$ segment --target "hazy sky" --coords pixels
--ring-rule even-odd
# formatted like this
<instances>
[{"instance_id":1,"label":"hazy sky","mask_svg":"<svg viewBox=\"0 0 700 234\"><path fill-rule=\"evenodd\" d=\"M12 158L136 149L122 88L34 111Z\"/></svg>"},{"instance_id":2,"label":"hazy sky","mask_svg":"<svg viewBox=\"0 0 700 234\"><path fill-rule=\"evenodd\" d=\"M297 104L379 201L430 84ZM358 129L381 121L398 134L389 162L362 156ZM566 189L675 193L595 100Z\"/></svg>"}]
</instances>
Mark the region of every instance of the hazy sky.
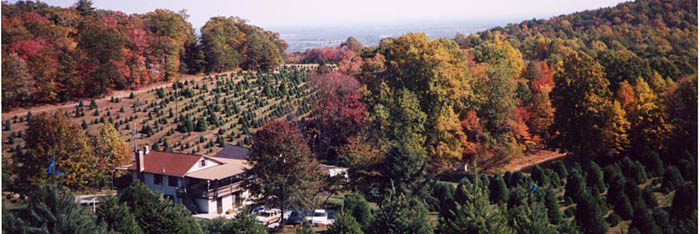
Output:
<instances>
[{"instance_id":1,"label":"hazy sky","mask_svg":"<svg viewBox=\"0 0 700 234\"><path fill-rule=\"evenodd\" d=\"M160 8L176 11L187 8L193 27L200 28L212 16L238 16L249 20L253 24L267 28L286 26L311 26L361 24L386 24L428 20L435 21L478 20L547 18L573 12L612 6L624 1L616 0L423 0L348 0L344 1L326 0L197 0L192 1L180 0L93 0L95 8L123 11L127 13L144 13ZM48 4L66 7L74 4L77 0L44 0Z\"/></svg>"}]
</instances>

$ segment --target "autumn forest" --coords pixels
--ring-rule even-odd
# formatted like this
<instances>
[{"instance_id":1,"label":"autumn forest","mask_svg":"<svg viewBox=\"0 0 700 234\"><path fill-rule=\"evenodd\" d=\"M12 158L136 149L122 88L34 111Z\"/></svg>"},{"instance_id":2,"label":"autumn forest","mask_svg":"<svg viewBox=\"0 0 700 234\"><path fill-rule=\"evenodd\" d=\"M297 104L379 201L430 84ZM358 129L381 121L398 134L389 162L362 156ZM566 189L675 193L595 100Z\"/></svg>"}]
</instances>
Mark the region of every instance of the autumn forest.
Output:
<instances>
[{"instance_id":1,"label":"autumn forest","mask_svg":"<svg viewBox=\"0 0 700 234\"><path fill-rule=\"evenodd\" d=\"M53 179L48 173L33 173L48 168L45 158L51 151L64 161L57 165L67 174L61 185L71 191L101 190L114 185L127 190L108 205L129 217L137 230L122 230L124 220L110 216L114 210L97 211L93 230L145 233L249 233L284 232L285 227L266 229L243 213L229 221L194 221L186 211L165 212L183 226L151 226L159 207L173 206L152 193L153 207L142 208L129 196L145 196L138 182L119 186L112 169L131 162L133 133L156 151L214 155L227 144L251 147L249 176L242 184L274 207L308 209L322 207L339 211L334 224L325 227L295 226L295 233L697 233L698 71L698 35L697 0L641 0L544 19L532 19L473 33L433 39L421 31L382 39L378 45L363 45L352 36L338 46L289 53L279 33L268 31L238 17L211 17L196 35L186 11L160 10L131 16L118 11L94 9L90 1L80 0L71 8L54 7L41 2L2 3L2 110L19 112L14 117L3 116L3 185L3 192L33 199L33 189ZM504 164L543 153L562 154L561 158L515 170L505 169ZM320 163L347 168L348 180L320 177L314 170ZM14 209L11 217L34 227L57 221L34 220L31 206ZM44 105L60 105L68 103L80 103L57 111L34 115L16 110ZM119 91L133 92L126 98L95 102ZM3 201L3 230L23 230L19 225L5 229L6 209ZM288 168L293 172L282 174L275 168ZM331 197L343 197L338 205L331 202ZM271 185L295 186L293 191ZM155 84L166 84L158 88L143 88ZM284 183L273 179L286 175Z\"/></svg>"}]
</instances>

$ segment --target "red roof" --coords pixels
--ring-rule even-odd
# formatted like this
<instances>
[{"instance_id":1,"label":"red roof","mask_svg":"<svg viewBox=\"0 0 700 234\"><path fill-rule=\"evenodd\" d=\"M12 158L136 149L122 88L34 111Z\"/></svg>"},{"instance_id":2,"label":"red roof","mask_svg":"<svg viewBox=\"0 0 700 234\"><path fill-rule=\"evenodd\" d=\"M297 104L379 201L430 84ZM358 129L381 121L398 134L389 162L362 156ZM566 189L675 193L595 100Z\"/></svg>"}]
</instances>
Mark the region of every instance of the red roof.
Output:
<instances>
[{"instance_id":1,"label":"red roof","mask_svg":"<svg viewBox=\"0 0 700 234\"><path fill-rule=\"evenodd\" d=\"M144 155L144 172L181 177L183 177L189 169L193 167L196 163L204 157L203 155L198 155L166 152L154 151L150 151L148 154ZM128 170L137 170L135 163L128 167Z\"/></svg>"}]
</instances>

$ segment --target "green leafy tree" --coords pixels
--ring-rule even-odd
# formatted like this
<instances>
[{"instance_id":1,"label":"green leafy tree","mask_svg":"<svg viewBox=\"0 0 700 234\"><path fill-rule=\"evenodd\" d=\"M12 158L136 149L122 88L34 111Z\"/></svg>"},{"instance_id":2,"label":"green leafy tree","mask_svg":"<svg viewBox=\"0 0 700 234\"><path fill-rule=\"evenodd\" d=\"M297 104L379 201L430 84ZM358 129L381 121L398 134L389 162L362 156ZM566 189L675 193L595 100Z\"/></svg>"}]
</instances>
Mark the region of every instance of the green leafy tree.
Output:
<instances>
[{"instance_id":1,"label":"green leafy tree","mask_svg":"<svg viewBox=\"0 0 700 234\"><path fill-rule=\"evenodd\" d=\"M602 67L586 54L582 53L573 53L564 58L562 68L554 75L555 87L551 93L552 103L556 110L553 127L559 133L553 139L556 146L561 147L573 153L578 157L590 159L600 156L614 156L623 151L628 143L626 131L630 124L624 117L624 110L621 109L620 104L611 102L612 94L608 88L609 83L603 76Z\"/></svg>"},{"instance_id":2,"label":"green leafy tree","mask_svg":"<svg viewBox=\"0 0 700 234\"><path fill-rule=\"evenodd\" d=\"M33 118L26 132L25 140L28 151L20 158L16 158L18 165L18 182L27 185L34 185L45 183L49 178L47 170L50 163L46 158L51 158L55 161L54 170L66 173L62 178L62 183L70 188L79 189L93 185L101 173L89 138L79 126L60 113L42 114ZM23 186L29 190L32 186Z\"/></svg>"},{"instance_id":3,"label":"green leafy tree","mask_svg":"<svg viewBox=\"0 0 700 234\"><path fill-rule=\"evenodd\" d=\"M266 204L286 210L290 206L303 210L313 208L318 205L317 196L322 186L320 165L315 159L299 130L286 121L276 120L267 123L255 133L248 161L251 167L245 170L252 176L243 181L243 185L254 196L258 196L260 201L266 202Z\"/></svg>"},{"instance_id":4,"label":"green leafy tree","mask_svg":"<svg viewBox=\"0 0 700 234\"><path fill-rule=\"evenodd\" d=\"M370 225L373 218L369 204L365 198L361 194L357 193L353 193L346 196L344 201L343 210L346 213L352 216L355 220L364 230Z\"/></svg>"}]
</instances>

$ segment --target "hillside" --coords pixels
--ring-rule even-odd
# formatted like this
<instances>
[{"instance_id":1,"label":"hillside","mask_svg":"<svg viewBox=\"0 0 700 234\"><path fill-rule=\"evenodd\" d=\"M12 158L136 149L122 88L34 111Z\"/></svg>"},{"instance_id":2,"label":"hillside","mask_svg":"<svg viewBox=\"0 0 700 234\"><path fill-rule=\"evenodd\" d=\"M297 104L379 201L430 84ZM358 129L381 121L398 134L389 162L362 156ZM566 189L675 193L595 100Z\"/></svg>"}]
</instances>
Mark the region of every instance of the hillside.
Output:
<instances>
[{"instance_id":1,"label":"hillside","mask_svg":"<svg viewBox=\"0 0 700 234\"><path fill-rule=\"evenodd\" d=\"M241 68L251 70L271 70L281 63L287 45L277 34L249 24L243 19L236 17L212 17L202 28L201 36L196 35L192 25L187 22L188 16L185 10L177 12L160 9L142 14L126 14L122 12L97 9L93 8L91 1L78 1L73 7L67 8L54 7L42 2L19 1L15 3L2 2L2 83L3 111L7 112L16 107L29 107L44 104L56 104L84 98L99 98L114 90L136 89L164 81L171 81L179 74L197 74L203 72L221 72Z\"/></svg>"},{"instance_id":2,"label":"hillside","mask_svg":"<svg viewBox=\"0 0 700 234\"><path fill-rule=\"evenodd\" d=\"M133 97L112 98L97 103L97 108L90 107L91 102L85 101L71 107L60 108L49 112L57 111L70 117L71 121L81 125L90 134L97 134L102 120L113 123L126 141L132 144L131 132L136 128L137 145L147 144L162 150L203 154L217 153L226 144L237 144L250 145L250 135L267 120L279 118L298 119L310 110L308 97L309 91L305 84L311 66L286 66L274 72L264 73L240 72L226 73L174 83L163 88L156 88L141 92L136 92ZM13 152L17 146L25 144L20 136L27 127L27 114L3 115L3 123L10 123L10 130L3 132L3 152ZM181 85L177 95L172 91L176 85ZM206 129L199 127L206 122ZM39 114L29 112L29 116ZM191 129L186 127L191 123ZM178 120L175 116L182 116Z\"/></svg>"}]
</instances>

